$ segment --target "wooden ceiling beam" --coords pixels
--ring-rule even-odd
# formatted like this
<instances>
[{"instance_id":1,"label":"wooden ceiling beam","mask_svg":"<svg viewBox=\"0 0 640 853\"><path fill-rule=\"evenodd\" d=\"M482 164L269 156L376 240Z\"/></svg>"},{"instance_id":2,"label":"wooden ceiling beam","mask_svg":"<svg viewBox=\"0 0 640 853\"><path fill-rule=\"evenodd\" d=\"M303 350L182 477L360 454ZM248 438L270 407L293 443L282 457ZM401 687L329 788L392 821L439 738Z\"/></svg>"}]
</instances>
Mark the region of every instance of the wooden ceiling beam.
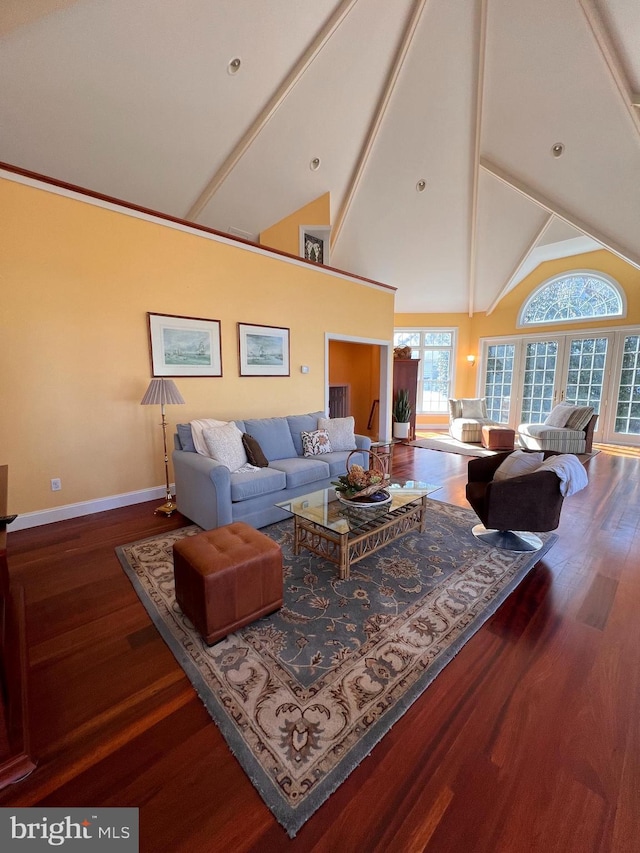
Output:
<instances>
[{"instance_id":1,"label":"wooden ceiling beam","mask_svg":"<svg viewBox=\"0 0 640 853\"><path fill-rule=\"evenodd\" d=\"M480 164L483 169L514 190L565 222L581 231L610 251L640 270L640 254L636 251L623 246L591 225L558 205L484 157L480 157Z\"/></svg>"},{"instance_id":2,"label":"wooden ceiling beam","mask_svg":"<svg viewBox=\"0 0 640 853\"><path fill-rule=\"evenodd\" d=\"M479 175L480 169L480 153L484 92L486 44L487 16L487 0L481 0L476 70L476 93L475 108L474 141L471 182L471 198L469 232L468 315L472 318L474 311L475 303L477 267Z\"/></svg>"},{"instance_id":3,"label":"wooden ceiling beam","mask_svg":"<svg viewBox=\"0 0 640 853\"><path fill-rule=\"evenodd\" d=\"M489 316L495 309L503 298L512 288L515 281L527 259L551 224L554 218L554 214L549 214L543 225L537 232L521 256L512 273L499 293L495 298L486 311L486 316Z\"/></svg>"},{"instance_id":4,"label":"wooden ceiling beam","mask_svg":"<svg viewBox=\"0 0 640 853\"><path fill-rule=\"evenodd\" d=\"M342 0L299 58L291 70L207 184L194 203L184 215L187 220L195 221L200 214L275 113L329 40L355 5L358 0Z\"/></svg>"},{"instance_id":5,"label":"wooden ceiling beam","mask_svg":"<svg viewBox=\"0 0 640 853\"><path fill-rule=\"evenodd\" d=\"M404 30L403 35L386 80L374 114L352 172L346 192L332 225L330 244L332 251L336 244L366 168L373 146L376 140L402 68L412 43L423 10L428 0L417 0L413 8Z\"/></svg>"},{"instance_id":6,"label":"wooden ceiling beam","mask_svg":"<svg viewBox=\"0 0 640 853\"><path fill-rule=\"evenodd\" d=\"M633 93L627 76L602 17L593 0L579 0L579 4L582 10L603 58L637 133L640 135L640 113L635 109L638 104L637 96Z\"/></svg>"}]
</instances>

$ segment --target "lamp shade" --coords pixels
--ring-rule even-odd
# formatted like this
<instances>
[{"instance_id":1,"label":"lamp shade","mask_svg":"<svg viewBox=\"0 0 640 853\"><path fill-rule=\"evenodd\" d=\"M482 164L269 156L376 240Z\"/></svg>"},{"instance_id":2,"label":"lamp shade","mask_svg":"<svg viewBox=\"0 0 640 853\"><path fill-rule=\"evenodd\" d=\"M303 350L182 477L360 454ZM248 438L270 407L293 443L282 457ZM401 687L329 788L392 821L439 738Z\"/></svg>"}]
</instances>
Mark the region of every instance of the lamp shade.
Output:
<instances>
[{"instance_id":1,"label":"lamp shade","mask_svg":"<svg viewBox=\"0 0 640 853\"><path fill-rule=\"evenodd\" d=\"M151 380L146 392L141 401L141 405L148 405L153 404L157 405L174 404L184 404L185 401L174 383L171 379L157 378Z\"/></svg>"}]
</instances>

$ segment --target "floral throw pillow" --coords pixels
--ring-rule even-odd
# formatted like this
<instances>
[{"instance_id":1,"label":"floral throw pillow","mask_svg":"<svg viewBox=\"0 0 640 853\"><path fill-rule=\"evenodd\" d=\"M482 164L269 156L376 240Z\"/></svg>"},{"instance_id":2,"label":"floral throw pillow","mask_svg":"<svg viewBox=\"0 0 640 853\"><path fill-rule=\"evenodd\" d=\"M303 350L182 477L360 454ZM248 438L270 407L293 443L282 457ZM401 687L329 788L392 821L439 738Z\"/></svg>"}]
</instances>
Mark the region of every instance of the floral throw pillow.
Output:
<instances>
[{"instance_id":1,"label":"floral throw pillow","mask_svg":"<svg viewBox=\"0 0 640 853\"><path fill-rule=\"evenodd\" d=\"M332 452L332 447L327 430L316 430L314 431L301 431L301 437L304 457L308 457L322 454Z\"/></svg>"}]
</instances>

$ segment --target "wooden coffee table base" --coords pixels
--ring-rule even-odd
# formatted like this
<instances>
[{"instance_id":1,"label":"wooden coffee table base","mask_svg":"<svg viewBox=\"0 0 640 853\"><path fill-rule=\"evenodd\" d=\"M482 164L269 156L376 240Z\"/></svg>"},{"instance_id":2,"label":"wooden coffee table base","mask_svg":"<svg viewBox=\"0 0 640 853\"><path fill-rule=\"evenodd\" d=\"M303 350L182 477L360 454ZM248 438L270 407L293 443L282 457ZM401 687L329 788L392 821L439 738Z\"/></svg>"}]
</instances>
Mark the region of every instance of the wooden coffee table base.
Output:
<instances>
[{"instance_id":1,"label":"wooden coffee table base","mask_svg":"<svg viewBox=\"0 0 640 853\"><path fill-rule=\"evenodd\" d=\"M298 556L302 547L338 566L340 579L349 579L351 565L410 532L416 530L424 533L426 522L426 495L417 501L396 510L391 514L376 517L355 533L337 533L299 516L294 516L295 525L294 534L294 554Z\"/></svg>"}]
</instances>

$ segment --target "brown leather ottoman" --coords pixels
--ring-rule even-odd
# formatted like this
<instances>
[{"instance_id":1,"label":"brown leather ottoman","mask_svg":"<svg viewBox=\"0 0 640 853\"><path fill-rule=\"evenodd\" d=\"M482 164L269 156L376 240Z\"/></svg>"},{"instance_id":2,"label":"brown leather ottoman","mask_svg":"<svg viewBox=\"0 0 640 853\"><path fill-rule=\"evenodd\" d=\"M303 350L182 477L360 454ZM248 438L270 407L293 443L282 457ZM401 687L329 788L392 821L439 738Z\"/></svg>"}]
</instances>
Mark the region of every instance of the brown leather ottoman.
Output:
<instances>
[{"instance_id":1,"label":"brown leather ottoman","mask_svg":"<svg viewBox=\"0 0 640 853\"><path fill-rule=\"evenodd\" d=\"M482 430L482 444L484 448L495 450L514 450L515 430L505 426L499 425L483 425Z\"/></svg>"},{"instance_id":2,"label":"brown leather ottoman","mask_svg":"<svg viewBox=\"0 0 640 853\"><path fill-rule=\"evenodd\" d=\"M234 523L186 538L174 543L173 551L176 600L183 612L192 622L207 644L211 644L238 629L280 608L283 600L283 583L282 556L280 547L267 536L243 522Z\"/></svg>"}]
</instances>

